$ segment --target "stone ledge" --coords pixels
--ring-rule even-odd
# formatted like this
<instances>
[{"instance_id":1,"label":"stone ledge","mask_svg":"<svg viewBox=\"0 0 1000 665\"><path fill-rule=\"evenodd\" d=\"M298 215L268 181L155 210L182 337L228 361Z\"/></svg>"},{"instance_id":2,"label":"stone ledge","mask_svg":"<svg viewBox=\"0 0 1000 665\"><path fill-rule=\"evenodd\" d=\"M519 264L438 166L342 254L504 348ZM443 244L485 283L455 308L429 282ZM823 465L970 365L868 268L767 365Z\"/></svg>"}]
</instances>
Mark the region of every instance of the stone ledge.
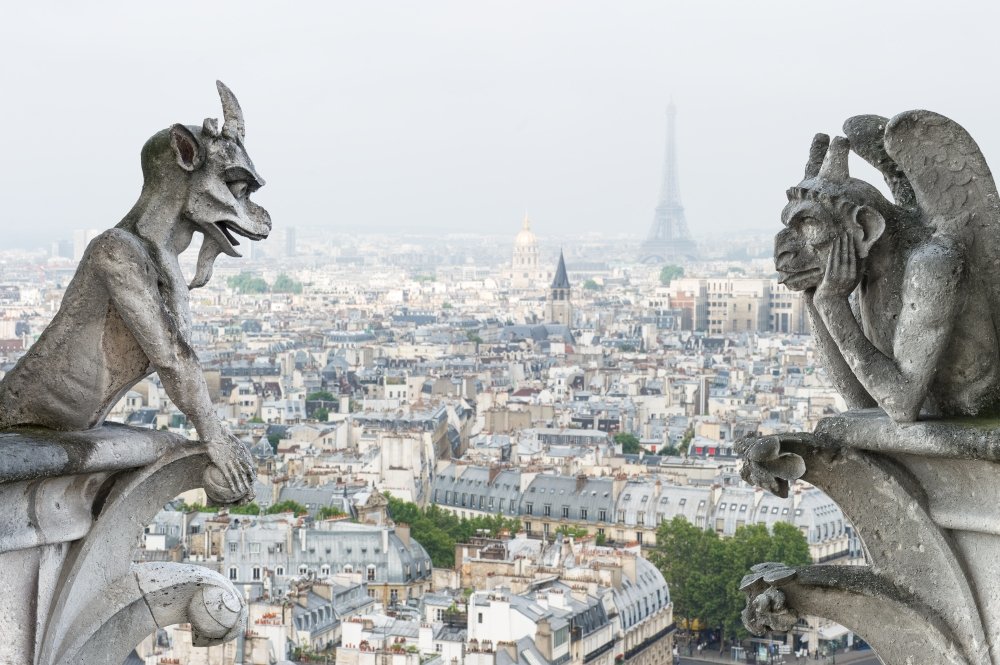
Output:
<instances>
[{"instance_id":1,"label":"stone ledge","mask_svg":"<svg viewBox=\"0 0 1000 665\"><path fill-rule=\"evenodd\" d=\"M190 442L176 434L151 430L134 428L119 424L109 423L100 427L80 432L62 432L34 426L24 426L0 431L0 484L25 480L99 472L110 472L140 467L154 463L172 446Z\"/></svg>"},{"instance_id":2,"label":"stone ledge","mask_svg":"<svg viewBox=\"0 0 1000 665\"><path fill-rule=\"evenodd\" d=\"M0 569L18 573L0 577L0 663L33 663L37 665L76 665L80 663L120 664L140 639L161 627L175 623L191 623L202 646L230 640L246 625L246 605L227 579L203 567L175 564L131 564L131 557L145 526L163 506L181 492L200 486L212 463L204 445L170 433L109 424L86 432L59 432L37 427L19 427L0 432L0 527Z\"/></svg>"}]
</instances>

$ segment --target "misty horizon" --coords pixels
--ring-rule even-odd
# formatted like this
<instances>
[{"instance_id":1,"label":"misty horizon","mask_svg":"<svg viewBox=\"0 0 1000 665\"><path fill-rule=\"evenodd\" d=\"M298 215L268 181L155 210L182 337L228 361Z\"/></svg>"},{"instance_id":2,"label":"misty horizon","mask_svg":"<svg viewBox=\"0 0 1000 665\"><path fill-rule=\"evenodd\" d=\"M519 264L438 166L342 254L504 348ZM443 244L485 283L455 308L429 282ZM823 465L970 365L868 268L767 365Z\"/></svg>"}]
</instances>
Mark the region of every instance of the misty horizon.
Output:
<instances>
[{"instance_id":1,"label":"misty horizon","mask_svg":"<svg viewBox=\"0 0 1000 665\"><path fill-rule=\"evenodd\" d=\"M1000 132L993 121L991 30L1000 9L952 2L947 12L975 17L950 30L918 3L890 6L851 1L836 3L747 5L634 2L611 7L598 3L436 3L382 6L307 3L279 9L261 2L241 3L237 14L224 4L176 3L169 15L149 6L114 2L12 7L0 32L6 156L0 171L4 194L4 248L45 246L77 229L110 228L129 210L141 187L138 152L149 135L176 122L191 124L222 115L213 81L221 78L237 93L246 114L248 151L268 183L254 198L270 210L276 226L364 231L514 235L526 210L538 235L555 237L602 233L643 239L649 231L661 186L667 103L676 103L680 193L693 239L776 227L786 188L798 182L813 132L835 133L850 114L877 112L888 116L912 108L929 108L953 117L979 139L986 158L1000 158ZM853 163L857 173L881 186L873 169Z\"/></svg>"}]
</instances>

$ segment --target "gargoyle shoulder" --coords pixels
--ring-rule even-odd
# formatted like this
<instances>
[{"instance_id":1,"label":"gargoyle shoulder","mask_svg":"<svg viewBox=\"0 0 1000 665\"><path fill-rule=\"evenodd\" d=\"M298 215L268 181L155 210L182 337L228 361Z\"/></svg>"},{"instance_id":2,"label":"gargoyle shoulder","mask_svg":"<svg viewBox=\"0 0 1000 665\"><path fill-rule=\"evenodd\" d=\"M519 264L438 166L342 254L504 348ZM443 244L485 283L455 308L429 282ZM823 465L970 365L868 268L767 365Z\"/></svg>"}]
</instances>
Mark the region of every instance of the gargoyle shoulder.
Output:
<instances>
[{"instance_id":1,"label":"gargoyle shoulder","mask_svg":"<svg viewBox=\"0 0 1000 665\"><path fill-rule=\"evenodd\" d=\"M959 279L965 267L965 258L966 252L964 244L947 234L938 233L932 236L925 242L915 248L907 263L907 275L910 280L920 279L920 287L925 288L932 285L920 278L927 276L943 278L948 282Z\"/></svg>"},{"instance_id":2,"label":"gargoyle shoulder","mask_svg":"<svg viewBox=\"0 0 1000 665\"><path fill-rule=\"evenodd\" d=\"M104 232L95 238L88 249L86 260L92 269L115 281L126 279L133 280L139 276L153 277L157 271L145 243L134 234L124 229L113 228Z\"/></svg>"}]
</instances>

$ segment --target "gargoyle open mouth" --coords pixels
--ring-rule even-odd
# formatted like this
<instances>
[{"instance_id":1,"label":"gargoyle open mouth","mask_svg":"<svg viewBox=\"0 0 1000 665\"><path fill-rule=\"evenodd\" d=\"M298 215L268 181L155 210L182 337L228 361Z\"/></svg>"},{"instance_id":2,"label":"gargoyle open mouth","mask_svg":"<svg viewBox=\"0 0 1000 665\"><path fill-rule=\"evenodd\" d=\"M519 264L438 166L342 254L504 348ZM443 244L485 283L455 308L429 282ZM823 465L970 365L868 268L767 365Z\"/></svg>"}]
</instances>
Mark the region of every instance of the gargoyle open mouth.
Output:
<instances>
[{"instance_id":1,"label":"gargoyle open mouth","mask_svg":"<svg viewBox=\"0 0 1000 665\"><path fill-rule=\"evenodd\" d=\"M220 232L224 235L231 245L235 246L241 244L233 234L239 235L254 241L262 240L268 236L265 234L256 234L227 221L214 222Z\"/></svg>"}]
</instances>

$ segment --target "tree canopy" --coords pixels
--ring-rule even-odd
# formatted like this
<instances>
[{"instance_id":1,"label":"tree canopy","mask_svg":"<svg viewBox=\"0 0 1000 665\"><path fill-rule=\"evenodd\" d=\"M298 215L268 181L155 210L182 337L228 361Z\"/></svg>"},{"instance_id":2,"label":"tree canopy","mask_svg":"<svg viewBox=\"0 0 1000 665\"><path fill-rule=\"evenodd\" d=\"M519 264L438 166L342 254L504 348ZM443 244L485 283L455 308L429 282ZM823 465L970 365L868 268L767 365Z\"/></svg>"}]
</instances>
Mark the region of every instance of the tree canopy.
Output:
<instances>
[{"instance_id":1,"label":"tree canopy","mask_svg":"<svg viewBox=\"0 0 1000 665\"><path fill-rule=\"evenodd\" d=\"M520 529L520 521L513 518L506 518L501 515L478 516L473 518L460 518L434 504L423 509L413 503L404 501L387 495L389 514L396 523L409 523L411 537L420 543L427 551L436 567L454 567L454 552L456 543L468 542L482 531L495 538L504 530L514 533Z\"/></svg>"},{"instance_id":2,"label":"tree canopy","mask_svg":"<svg viewBox=\"0 0 1000 665\"><path fill-rule=\"evenodd\" d=\"M808 565L811 561L807 541L796 527L787 523L776 523L771 532L763 523L739 527L732 538L723 539L714 531L705 531L679 516L661 524L657 533L657 544L649 558L660 569L668 584L676 618L691 621L698 619L706 627L721 628L723 636L742 637L747 635L739 616L745 605L745 595L738 590L740 582L754 564L772 561L794 566Z\"/></svg>"},{"instance_id":3,"label":"tree canopy","mask_svg":"<svg viewBox=\"0 0 1000 665\"><path fill-rule=\"evenodd\" d=\"M283 273L277 276L271 290L275 293L280 293L301 294L303 289L302 283L294 280L287 275Z\"/></svg>"},{"instance_id":4,"label":"tree canopy","mask_svg":"<svg viewBox=\"0 0 1000 665\"><path fill-rule=\"evenodd\" d=\"M262 278L247 272L242 272L238 275L229 277L227 281L228 286L243 294L259 294L268 292L269 289L266 281Z\"/></svg>"},{"instance_id":5,"label":"tree canopy","mask_svg":"<svg viewBox=\"0 0 1000 665\"><path fill-rule=\"evenodd\" d=\"M634 435L629 433L619 433L614 435L614 441L622 446L622 454L640 454L643 450L638 438Z\"/></svg>"},{"instance_id":6,"label":"tree canopy","mask_svg":"<svg viewBox=\"0 0 1000 665\"><path fill-rule=\"evenodd\" d=\"M674 279L678 279L684 277L684 269L680 266L669 264L662 267L660 274L660 283L665 286L670 284Z\"/></svg>"}]
</instances>

